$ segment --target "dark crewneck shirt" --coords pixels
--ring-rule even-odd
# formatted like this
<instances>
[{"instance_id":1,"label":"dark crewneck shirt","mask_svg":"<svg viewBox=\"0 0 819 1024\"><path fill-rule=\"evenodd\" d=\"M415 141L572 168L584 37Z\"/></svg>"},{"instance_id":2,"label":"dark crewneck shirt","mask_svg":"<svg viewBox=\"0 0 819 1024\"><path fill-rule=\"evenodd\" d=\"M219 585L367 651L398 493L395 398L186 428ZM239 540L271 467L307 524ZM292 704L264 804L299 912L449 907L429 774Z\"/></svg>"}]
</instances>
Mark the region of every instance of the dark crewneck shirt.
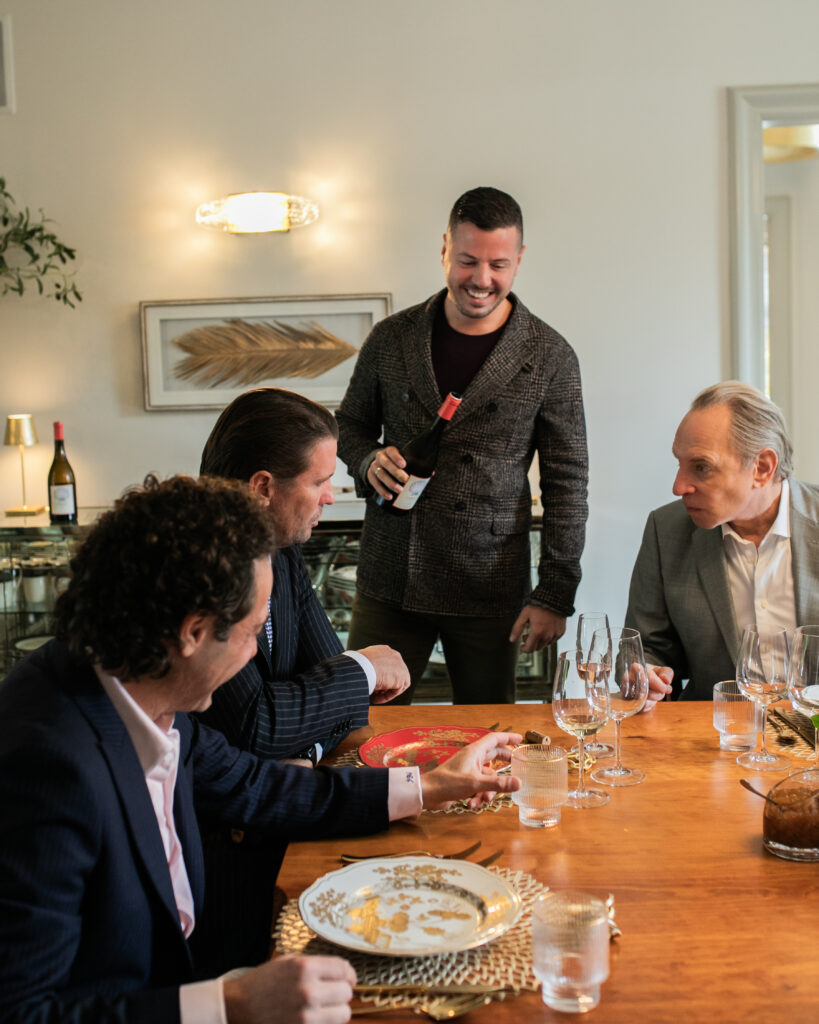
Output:
<instances>
[{"instance_id":1,"label":"dark crewneck shirt","mask_svg":"<svg viewBox=\"0 0 819 1024\"><path fill-rule=\"evenodd\" d=\"M431 341L431 354L433 367L441 398L452 392L463 395L464 391L484 362L501 336L509 319L496 330L487 334L475 335L461 333L452 328L446 319L443 301L438 310L433 325Z\"/></svg>"}]
</instances>

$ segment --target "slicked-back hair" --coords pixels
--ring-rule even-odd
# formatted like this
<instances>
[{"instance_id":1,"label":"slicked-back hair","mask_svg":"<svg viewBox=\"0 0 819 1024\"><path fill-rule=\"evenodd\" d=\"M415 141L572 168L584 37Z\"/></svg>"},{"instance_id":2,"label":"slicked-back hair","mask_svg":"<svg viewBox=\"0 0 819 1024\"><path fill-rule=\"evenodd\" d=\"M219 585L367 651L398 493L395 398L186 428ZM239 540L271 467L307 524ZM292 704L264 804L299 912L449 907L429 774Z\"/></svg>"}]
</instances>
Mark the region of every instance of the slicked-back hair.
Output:
<instances>
[{"instance_id":1,"label":"slicked-back hair","mask_svg":"<svg viewBox=\"0 0 819 1024\"><path fill-rule=\"evenodd\" d=\"M523 241L523 224L521 207L511 195L492 187L482 186L466 191L453 205L448 222L448 230L451 235L460 223L468 222L476 226L480 231L491 231L508 227L517 227L521 245Z\"/></svg>"},{"instance_id":2,"label":"slicked-back hair","mask_svg":"<svg viewBox=\"0 0 819 1024\"><path fill-rule=\"evenodd\" d=\"M257 471L268 471L278 482L293 479L306 470L315 444L329 438L338 439L338 428L335 418L326 408L294 392L271 387L251 390L239 396L224 409L213 428L203 450L200 467L201 475L248 481Z\"/></svg>"},{"instance_id":3,"label":"slicked-back hair","mask_svg":"<svg viewBox=\"0 0 819 1024\"><path fill-rule=\"evenodd\" d=\"M726 405L730 408L732 416L731 434L735 452L744 464L749 465L763 448L770 448L776 453L778 460L776 478L787 479L793 472L793 447L785 419L781 410L773 401L754 387L736 380L728 380L711 386L697 395L691 405L691 412L714 406Z\"/></svg>"},{"instance_id":4,"label":"slicked-back hair","mask_svg":"<svg viewBox=\"0 0 819 1024\"><path fill-rule=\"evenodd\" d=\"M274 549L273 525L246 485L230 481L176 476L162 482L150 475L142 486L125 493L93 526L71 562L71 578L56 606L56 630L79 660L97 663L123 680L166 676L171 664L170 651L178 647L180 626L187 615L199 613L214 616L214 637L225 641L233 625L251 613L255 596L255 563Z\"/></svg>"}]
</instances>

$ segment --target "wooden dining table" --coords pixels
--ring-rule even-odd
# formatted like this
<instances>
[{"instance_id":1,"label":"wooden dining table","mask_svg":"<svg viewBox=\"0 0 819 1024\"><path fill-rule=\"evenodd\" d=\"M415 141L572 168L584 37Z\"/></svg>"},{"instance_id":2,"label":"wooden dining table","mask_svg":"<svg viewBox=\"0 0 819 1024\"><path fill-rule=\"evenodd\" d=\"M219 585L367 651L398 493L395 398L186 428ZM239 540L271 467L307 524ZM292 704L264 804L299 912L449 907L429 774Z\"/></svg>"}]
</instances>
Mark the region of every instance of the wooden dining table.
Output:
<instances>
[{"instance_id":1,"label":"wooden dining table","mask_svg":"<svg viewBox=\"0 0 819 1024\"><path fill-rule=\"evenodd\" d=\"M393 823L387 831L371 837L290 844L277 884L292 899L321 876L340 867L339 852L372 853L423 849L445 854L480 839L483 846L471 859L503 849L495 866L524 871L552 889L576 888L602 897L614 894L616 921L623 935L612 943L610 976L591 1018L602 1024L696 1024L708 1022L754 1024L819 1021L819 863L791 863L767 853L762 846L763 800L744 789L738 780L749 775L765 791L780 777L742 770L733 753L721 751L712 722L712 702L677 702L623 721L623 764L643 768L647 777L641 785L609 789L611 801L600 809L563 809L560 825L546 830L521 826L515 805L493 812L455 814L423 813L417 819ZM373 706L370 727L347 738L346 747L354 747L371 735L414 726L452 725L509 727L521 733L534 729L549 736L554 743L569 747L574 740L556 727L548 704ZM539 992L523 991L518 996L472 1010L465 1019L475 1024L565 1021L567 1017L544 1006ZM372 1022L415 1019L408 1010L388 1010L368 1016ZM599 738L612 740L613 727L609 724Z\"/></svg>"}]
</instances>

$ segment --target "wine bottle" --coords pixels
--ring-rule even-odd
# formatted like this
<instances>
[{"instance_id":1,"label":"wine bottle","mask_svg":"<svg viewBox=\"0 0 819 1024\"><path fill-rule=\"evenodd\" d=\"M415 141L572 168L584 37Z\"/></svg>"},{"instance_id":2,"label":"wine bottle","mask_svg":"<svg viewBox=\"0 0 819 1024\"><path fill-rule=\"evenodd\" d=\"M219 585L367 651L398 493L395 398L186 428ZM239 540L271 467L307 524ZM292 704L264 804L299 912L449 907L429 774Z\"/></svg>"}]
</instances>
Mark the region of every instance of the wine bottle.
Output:
<instances>
[{"instance_id":1,"label":"wine bottle","mask_svg":"<svg viewBox=\"0 0 819 1024\"><path fill-rule=\"evenodd\" d=\"M438 457L441 439L444 429L460 404L462 398L451 391L447 396L440 408L436 417L422 432L417 435L404 447L402 454L406 462L405 471L410 475L401 491L388 500L379 496L377 503L387 510L400 515L411 511L432 476Z\"/></svg>"},{"instance_id":2,"label":"wine bottle","mask_svg":"<svg viewBox=\"0 0 819 1024\"><path fill-rule=\"evenodd\" d=\"M78 523L76 496L75 475L65 453L63 422L57 421L53 423L54 433L54 457L48 475L49 510L51 524L74 524Z\"/></svg>"}]
</instances>

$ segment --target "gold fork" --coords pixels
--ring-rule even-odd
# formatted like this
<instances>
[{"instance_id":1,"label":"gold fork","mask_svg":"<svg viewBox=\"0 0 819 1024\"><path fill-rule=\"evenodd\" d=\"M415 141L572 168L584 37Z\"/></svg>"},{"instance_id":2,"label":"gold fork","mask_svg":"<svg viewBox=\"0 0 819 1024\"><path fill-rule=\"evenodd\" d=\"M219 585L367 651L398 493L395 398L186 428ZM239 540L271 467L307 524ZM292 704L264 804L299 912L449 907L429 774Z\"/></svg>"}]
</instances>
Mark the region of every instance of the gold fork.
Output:
<instances>
[{"instance_id":1,"label":"gold fork","mask_svg":"<svg viewBox=\"0 0 819 1024\"><path fill-rule=\"evenodd\" d=\"M376 1013L389 1013L398 1010L410 1010L417 1014L425 1014L434 1020L439 1021L453 1019L491 1001L493 995L484 993L462 993L449 995L436 996L419 1003L388 1006L378 1006L356 1007L351 1010L351 1016L358 1016Z\"/></svg>"},{"instance_id":2,"label":"gold fork","mask_svg":"<svg viewBox=\"0 0 819 1024\"><path fill-rule=\"evenodd\" d=\"M394 853L379 853L366 855L340 854L340 861L345 864L350 864L376 858L391 858L413 856L426 856L441 859L464 859L476 851L482 845L480 840L461 851L445 854L424 850L413 850Z\"/></svg>"}]
</instances>

